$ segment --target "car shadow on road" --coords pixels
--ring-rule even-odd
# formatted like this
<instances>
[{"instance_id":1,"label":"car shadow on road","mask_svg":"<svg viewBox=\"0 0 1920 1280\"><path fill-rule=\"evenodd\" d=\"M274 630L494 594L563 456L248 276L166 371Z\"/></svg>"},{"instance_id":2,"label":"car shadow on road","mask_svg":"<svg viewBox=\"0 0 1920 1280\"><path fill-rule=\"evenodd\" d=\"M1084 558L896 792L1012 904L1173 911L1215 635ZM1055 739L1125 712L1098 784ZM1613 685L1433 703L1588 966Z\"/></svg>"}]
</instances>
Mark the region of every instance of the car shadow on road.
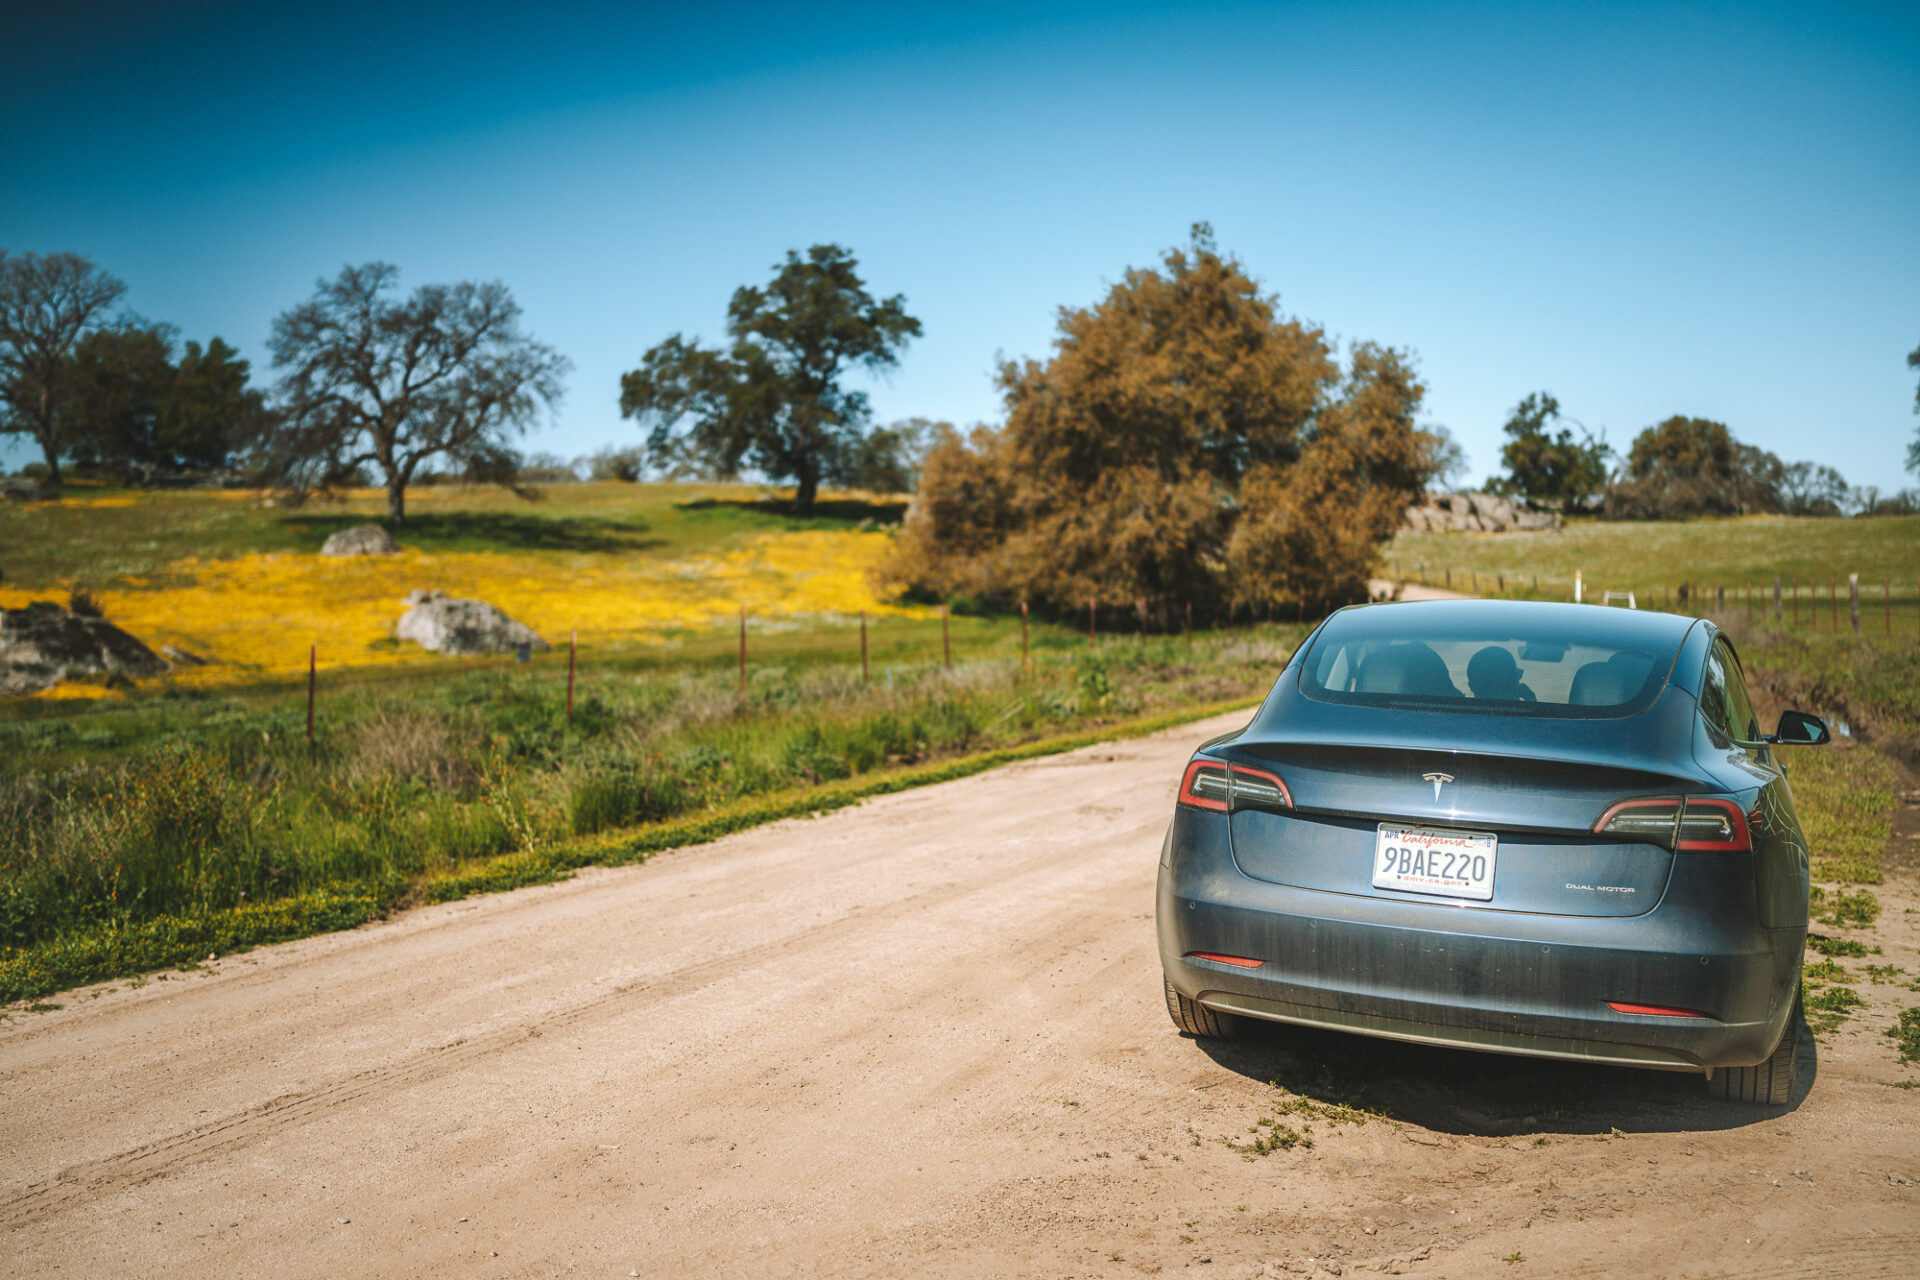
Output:
<instances>
[{"instance_id":1,"label":"car shadow on road","mask_svg":"<svg viewBox=\"0 0 1920 1280\"><path fill-rule=\"evenodd\" d=\"M1437 1132L1461 1136L1524 1137L1540 1134L1595 1134L1727 1130L1772 1120L1798 1108L1816 1083L1820 1056L1814 1036L1802 1026L1794 1098L1784 1107L1737 1103L1710 1096L1700 1075L1446 1049L1290 1025L1258 1023L1239 1040L1194 1038L1195 1045L1224 1069L1321 1103L1366 1109Z\"/></svg>"}]
</instances>

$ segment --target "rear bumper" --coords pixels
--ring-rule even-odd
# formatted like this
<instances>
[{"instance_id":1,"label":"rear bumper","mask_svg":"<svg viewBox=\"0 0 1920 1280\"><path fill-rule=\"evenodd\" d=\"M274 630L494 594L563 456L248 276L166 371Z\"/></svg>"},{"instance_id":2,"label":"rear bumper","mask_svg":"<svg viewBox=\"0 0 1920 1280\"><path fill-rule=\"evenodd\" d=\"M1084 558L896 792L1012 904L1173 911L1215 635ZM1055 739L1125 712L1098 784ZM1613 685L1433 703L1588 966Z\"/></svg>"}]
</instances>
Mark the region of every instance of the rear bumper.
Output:
<instances>
[{"instance_id":1,"label":"rear bumper","mask_svg":"<svg viewBox=\"0 0 1920 1280\"><path fill-rule=\"evenodd\" d=\"M1627 918L1537 915L1307 890L1252 879L1239 872L1227 852L1224 821L1182 809L1174 825L1160 872L1156 918L1162 965L1169 981L1184 995L1214 1009L1275 1021L1314 1025L1400 1040L1504 1053L1690 1071L1755 1064L1768 1057L1789 1017L1804 931L1760 929L1750 883L1719 858L1683 859L1654 910ZM1695 1010L1709 1016L1687 1018L1617 1013L1608 1001ZM1194 951L1260 959L1259 968L1241 968L1195 958Z\"/></svg>"}]
</instances>

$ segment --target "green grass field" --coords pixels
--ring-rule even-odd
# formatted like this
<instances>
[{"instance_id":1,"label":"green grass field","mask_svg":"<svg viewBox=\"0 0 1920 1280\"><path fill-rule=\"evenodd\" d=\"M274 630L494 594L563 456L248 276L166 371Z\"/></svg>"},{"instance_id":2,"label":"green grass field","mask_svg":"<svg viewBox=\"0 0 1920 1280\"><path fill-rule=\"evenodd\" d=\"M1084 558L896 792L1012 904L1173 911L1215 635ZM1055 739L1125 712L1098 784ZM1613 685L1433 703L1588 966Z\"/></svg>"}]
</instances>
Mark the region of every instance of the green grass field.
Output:
<instances>
[{"instance_id":1,"label":"green grass field","mask_svg":"<svg viewBox=\"0 0 1920 1280\"><path fill-rule=\"evenodd\" d=\"M1478 589L1520 595L1537 594L1540 598L1571 599L1575 572L1581 572L1589 597L1608 591L1635 591L1642 608L1689 581L1708 593L1724 584L1732 602L1744 602L1746 590L1770 593L1774 575L1806 597L1810 582L1819 588L1821 621L1827 621L1829 584L1839 582L1841 619L1845 626L1847 574L1859 573L1864 606L1878 630L1883 579L1891 581L1897 629L1912 638L1920 624L1915 612L1920 575L1920 516L1850 520L1776 517L1749 517L1678 522L1613 522L1579 517L1558 531L1520 534L1400 534L1385 551L1387 567L1408 578L1439 585L1450 576L1456 590Z\"/></svg>"},{"instance_id":2,"label":"green grass field","mask_svg":"<svg viewBox=\"0 0 1920 1280\"><path fill-rule=\"evenodd\" d=\"M763 489L749 485L604 483L548 485L533 502L501 489L440 486L411 490L404 542L430 553L473 551L654 555L716 550L744 535L800 529L840 529L897 523L905 500L871 499L863 495L829 495L805 521L786 515L778 504L760 501ZM385 494L361 490L289 510L249 491L129 491L69 484L67 502L0 504L0 570L7 585L30 589L63 589L71 583L102 585L121 579L164 579L170 564L195 557L222 558L257 553L314 553L336 530L385 518Z\"/></svg>"},{"instance_id":3,"label":"green grass field","mask_svg":"<svg viewBox=\"0 0 1920 1280\"><path fill-rule=\"evenodd\" d=\"M1287 625L1170 638L1107 634L1093 650L1078 626L1031 621L1023 666L1021 619L903 613L876 615L868 631L870 679L860 679L858 618L838 607L753 620L746 697L739 696L737 628L694 618L665 632L583 644L569 724L564 647L521 668L505 657L384 661L392 646L323 672L315 742L306 742L304 682L268 673L215 685L165 678L91 698L22 698L0 705L0 1000L363 920L399 905L524 884L870 794L1256 700L1305 629ZM415 494L402 543L431 558L504 557L544 574L596 579L637 565L694 566L779 536L841 532L847 548L898 520L903 504L839 494L803 521L748 486L556 485L532 502L495 490L432 489ZM288 512L250 495L87 491L69 504L0 507L5 589L56 595L75 582L166 601L213 560L279 555L307 563L329 532L379 515L378 494ZM1708 521L1689 526L1578 524L1556 535L1427 535L1396 540L1386 560L1452 569L1455 586L1530 595L1585 573L1658 582L1770 579L1774 555L1789 574L1825 576L1898 562L1920 521ZM1833 632L1828 614L1779 623L1731 603L1724 618L1747 660L1786 701L1850 719L1866 740L1897 753L1920 741L1920 647L1909 634ZM1898 778L1891 756L1861 744L1796 760L1794 783L1828 883L1877 882Z\"/></svg>"}]
</instances>

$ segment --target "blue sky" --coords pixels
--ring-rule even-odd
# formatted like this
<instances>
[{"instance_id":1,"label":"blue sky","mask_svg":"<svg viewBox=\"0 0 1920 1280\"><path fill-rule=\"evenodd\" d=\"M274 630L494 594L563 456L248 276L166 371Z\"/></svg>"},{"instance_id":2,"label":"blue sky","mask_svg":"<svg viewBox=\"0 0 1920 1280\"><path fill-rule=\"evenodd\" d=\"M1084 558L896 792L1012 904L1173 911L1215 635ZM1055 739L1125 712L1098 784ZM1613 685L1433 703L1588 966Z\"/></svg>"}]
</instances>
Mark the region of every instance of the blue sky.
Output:
<instances>
[{"instance_id":1,"label":"blue sky","mask_svg":"<svg viewBox=\"0 0 1920 1280\"><path fill-rule=\"evenodd\" d=\"M673 331L718 340L730 291L765 278L785 250L831 239L854 249L875 292L902 292L926 329L896 372L871 387L877 416L995 420L994 358L1046 354L1058 306L1092 303L1130 265L1147 265L1203 218L1284 306L1337 335L1412 349L1430 386L1427 411L1465 444L1476 478L1494 468L1506 409L1540 387L1616 445L1673 412L1712 417L1784 457L1836 464L1853 483L1899 488L1915 393L1904 358L1920 340L1920 9L1909 6L1351 4L916 8L449 6L100 5L79 1L14 15L0 58L0 248L81 251L124 279L140 314L236 343L270 380L263 345L272 320L347 262L387 259L407 284L498 277L515 291L530 331L576 362L564 407L525 447L571 455L639 438L617 412L617 378Z\"/></svg>"}]
</instances>

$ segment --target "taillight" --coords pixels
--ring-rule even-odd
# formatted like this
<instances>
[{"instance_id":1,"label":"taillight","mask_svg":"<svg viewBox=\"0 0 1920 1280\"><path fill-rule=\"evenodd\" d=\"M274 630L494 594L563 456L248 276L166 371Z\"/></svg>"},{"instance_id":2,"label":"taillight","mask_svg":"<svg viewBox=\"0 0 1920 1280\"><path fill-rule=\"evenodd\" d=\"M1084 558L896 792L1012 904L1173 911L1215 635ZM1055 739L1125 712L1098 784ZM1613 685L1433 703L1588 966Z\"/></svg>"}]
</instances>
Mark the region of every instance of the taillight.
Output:
<instances>
[{"instance_id":1,"label":"taillight","mask_svg":"<svg viewBox=\"0 0 1920 1280\"><path fill-rule=\"evenodd\" d=\"M1178 796L1178 803L1192 807L1224 812L1245 808L1291 808L1292 804L1290 793L1284 782L1275 774L1241 765L1201 759L1190 763L1184 775Z\"/></svg>"},{"instance_id":2,"label":"taillight","mask_svg":"<svg viewBox=\"0 0 1920 1280\"><path fill-rule=\"evenodd\" d=\"M1606 810L1593 829L1597 833L1628 837L1658 843L1680 852L1747 852L1752 847L1747 815L1731 800L1701 797L1665 797L1623 801Z\"/></svg>"}]
</instances>

